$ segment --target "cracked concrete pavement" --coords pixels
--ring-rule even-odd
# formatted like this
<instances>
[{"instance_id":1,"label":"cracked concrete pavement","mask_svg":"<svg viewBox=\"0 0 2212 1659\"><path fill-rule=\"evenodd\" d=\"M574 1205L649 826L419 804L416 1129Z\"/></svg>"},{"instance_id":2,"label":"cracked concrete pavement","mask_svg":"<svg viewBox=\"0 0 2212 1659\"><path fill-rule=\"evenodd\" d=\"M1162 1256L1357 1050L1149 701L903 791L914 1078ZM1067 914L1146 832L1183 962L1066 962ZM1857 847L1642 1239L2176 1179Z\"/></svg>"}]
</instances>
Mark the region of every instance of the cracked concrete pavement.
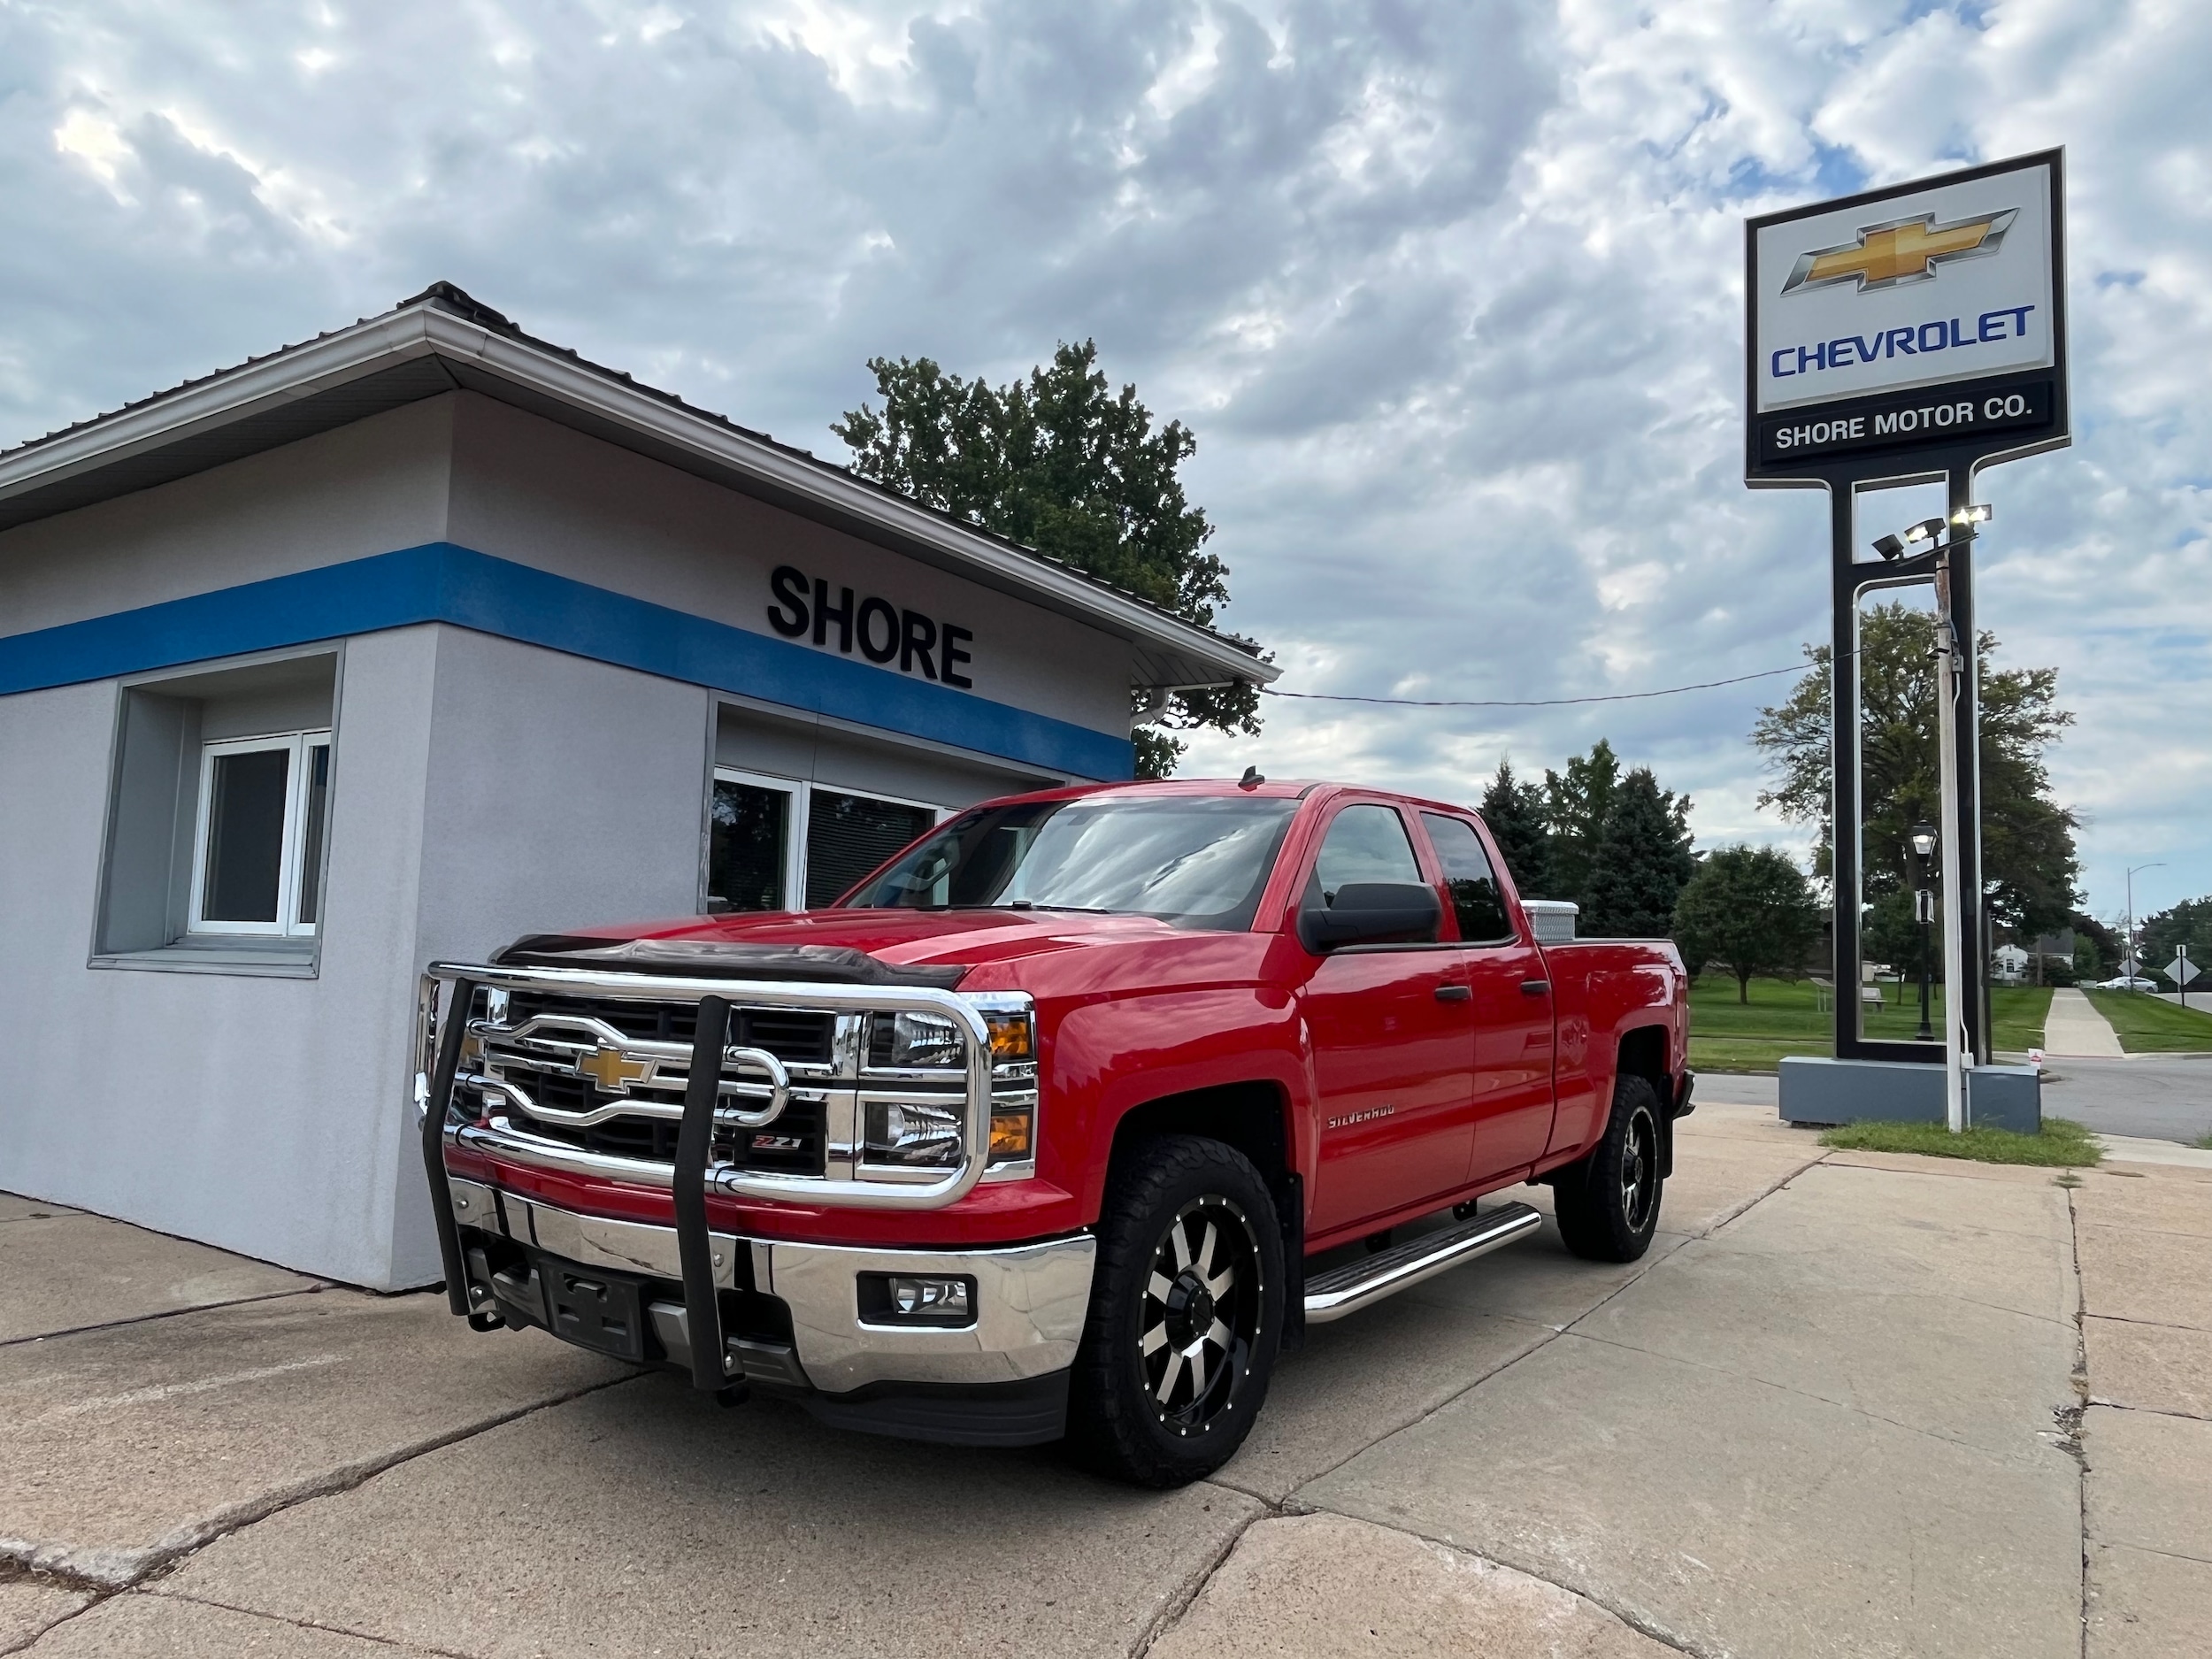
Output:
<instances>
[{"instance_id":1,"label":"cracked concrete pavement","mask_svg":"<svg viewBox=\"0 0 2212 1659\"><path fill-rule=\"evenodd\" d=\"M472 1336L433 1296L371 1297L98 1218L0 1195L0 1245L17 1271L0 1305L0 1654L156 1655L956 1653L1522 1655L2162 1654L2212 1650L2212 1539L2201 1495L2212 1476L2212 1170L2116 1165L2060 1183L2052 1171L1833 1152L1759 1109L1710 1104L1684 1124L1658 1239L1642 1263L1610 1269L1569 1258L1552 1230L1326 1328L1286 1362L1247 1448L1213 1479L1170 1494L1122 1490L1071 1471L1053 1451L964 1452L833 1432L781 1403L721 1411L667 1375L638 1375L531 1333Z\"/></svg>"}]
</instances>

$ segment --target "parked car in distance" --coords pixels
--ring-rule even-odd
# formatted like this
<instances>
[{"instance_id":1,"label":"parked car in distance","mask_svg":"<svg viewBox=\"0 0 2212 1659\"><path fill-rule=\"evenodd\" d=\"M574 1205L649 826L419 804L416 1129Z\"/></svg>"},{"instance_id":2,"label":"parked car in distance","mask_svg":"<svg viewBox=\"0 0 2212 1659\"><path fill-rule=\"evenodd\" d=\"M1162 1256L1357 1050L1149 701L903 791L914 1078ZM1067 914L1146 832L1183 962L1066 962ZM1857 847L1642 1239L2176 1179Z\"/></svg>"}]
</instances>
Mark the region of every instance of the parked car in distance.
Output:
<instances>
[{"instance_id":1,"label":"parked car in distance","mask_svg":"<svg viewBox=\"0 0 2212 1659\"><path fill-rule=\"evenodd\" d=\"M670 1367L732 1403L751 1386L787 1395L831 1425L955 1444L1016 1446L1062 1440L1101 1471L1144 1486L1176 1486L1213 1471L1237 1449L1264 1400L1276 1356L1305 1331L1540 1228L1532 1206L1477 1201L1524 1182L1546 1183L1566 1249L1595 1263L1636 1260L1654 1236L1678 1118L1690 1108L1686 972L1671 941L1540 939L1481 818L1464 808L1369 789L1248 778L1077 787L985 803L942 822L823 910L723 915L522 938L487 964L433 964L431 979L450 985L433 1057L426 995L420 1127L451 1309L480 1331L531 1326L634 1363Z\"/></svg>"},{"instance_id":2,"label":"parked car in distance","mask_svg":"<svg viewBox=\"0 0 2212 1659\"><path fill-rule=\"evenodd\" d=\"M2121 975L2100 983L2094 987L2112 990L2152 991L2159 988L2157 982L2147 977Z\"/></svg>"}]
</instances>

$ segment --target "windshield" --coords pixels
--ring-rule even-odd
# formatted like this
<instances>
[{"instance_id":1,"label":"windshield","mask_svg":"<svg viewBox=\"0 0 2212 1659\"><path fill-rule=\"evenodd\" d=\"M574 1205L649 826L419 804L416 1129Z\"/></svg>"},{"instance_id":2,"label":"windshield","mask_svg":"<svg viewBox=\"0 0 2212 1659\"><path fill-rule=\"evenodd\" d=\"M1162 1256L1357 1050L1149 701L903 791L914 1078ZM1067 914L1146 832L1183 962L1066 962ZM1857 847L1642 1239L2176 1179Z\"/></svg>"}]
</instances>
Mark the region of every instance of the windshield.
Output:
<instances>
[{"instance_id":1,"label":"windshield","mask_svg":"<svg viewBox=\"0 0 2212 1659\"><path fill-rule=\"evenodd\" d=\"M1094 797L975 809L947 823L846 901L849 908L1025 908L1137 914L1193 928L1240 931L1248 928L1296 802L1281 798Z\"/></svg>"}]
</instances>

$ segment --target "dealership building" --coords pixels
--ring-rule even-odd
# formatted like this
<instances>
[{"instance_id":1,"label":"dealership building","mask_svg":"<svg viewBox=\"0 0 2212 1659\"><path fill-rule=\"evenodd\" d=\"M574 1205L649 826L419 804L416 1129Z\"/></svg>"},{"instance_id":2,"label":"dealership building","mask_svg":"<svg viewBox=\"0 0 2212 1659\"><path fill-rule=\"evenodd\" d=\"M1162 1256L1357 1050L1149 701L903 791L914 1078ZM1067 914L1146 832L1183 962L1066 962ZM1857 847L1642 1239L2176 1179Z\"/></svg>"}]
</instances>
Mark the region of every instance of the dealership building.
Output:
<instances>
[{"instance_id":1,"label":"dealership building","mask_svg":"<svg viewBox=\"0 0 2212 1659\"><path fill-rule=\"evenodd\" d=\"M518 935L602 922L822 903L942 814L995 794L1131 774L1131 712L1183 688L1273 678L1247 646L523 333L506 319L443 283L388 312L0 454L0 986L21 1080L0 1111L0 1188L117 1217L346 1282L391 1289L441 1277L411 1104L418 979L434 958L480 958Z\"/></svg>"}]
</instances>

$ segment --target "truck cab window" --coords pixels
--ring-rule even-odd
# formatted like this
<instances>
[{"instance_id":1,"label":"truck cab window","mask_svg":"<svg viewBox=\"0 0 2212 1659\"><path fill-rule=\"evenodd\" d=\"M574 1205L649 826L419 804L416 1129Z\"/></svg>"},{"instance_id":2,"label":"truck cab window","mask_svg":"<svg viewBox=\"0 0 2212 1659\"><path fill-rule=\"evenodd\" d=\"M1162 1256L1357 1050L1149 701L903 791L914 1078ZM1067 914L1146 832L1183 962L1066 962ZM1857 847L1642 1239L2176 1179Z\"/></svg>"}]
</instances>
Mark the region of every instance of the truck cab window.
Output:
<instances>
[{"instance_id":1,"label":"truck cab window","mask_svg":"<svg viewBox=\"0 0 2212 1659\"><path fill-rule=\"evenodd\" d=\"M1474 826L1461 819L1424 812L1422 818L1438 856L1456 916L1462 941L1472 943L1503 942L1515 937L1506 915L1502 893Z\"/></svg>"},{"instance_id":2,"label":"truck cab window","mask_svg":"<svg viewBox=\"0 0 2212 1659\"><path fill-rule=\"evenodd\" d=\"M1311 887L1317 889L1324 903L1333 905L1339 890L1347 884L1388 883L1424 883L1403 821L1394 810L1377 804L1362 803L1344 808L1331 825L1317 858Z\"/></svg>"},{"instance_id":3,"label":"truck cab window","mask_svg":"<svg viewBox=\"0 0 2212 1659\"><path fill-rule=\"evenodd\" d=\"M849 908L1009 908L1143 915L1193 930L1241 931L1248 927L1297 803L1279 798L1214 798L1164 795L1017 803L965 812L945 825L847 901Z\"/></svg>"}]
</instances>

